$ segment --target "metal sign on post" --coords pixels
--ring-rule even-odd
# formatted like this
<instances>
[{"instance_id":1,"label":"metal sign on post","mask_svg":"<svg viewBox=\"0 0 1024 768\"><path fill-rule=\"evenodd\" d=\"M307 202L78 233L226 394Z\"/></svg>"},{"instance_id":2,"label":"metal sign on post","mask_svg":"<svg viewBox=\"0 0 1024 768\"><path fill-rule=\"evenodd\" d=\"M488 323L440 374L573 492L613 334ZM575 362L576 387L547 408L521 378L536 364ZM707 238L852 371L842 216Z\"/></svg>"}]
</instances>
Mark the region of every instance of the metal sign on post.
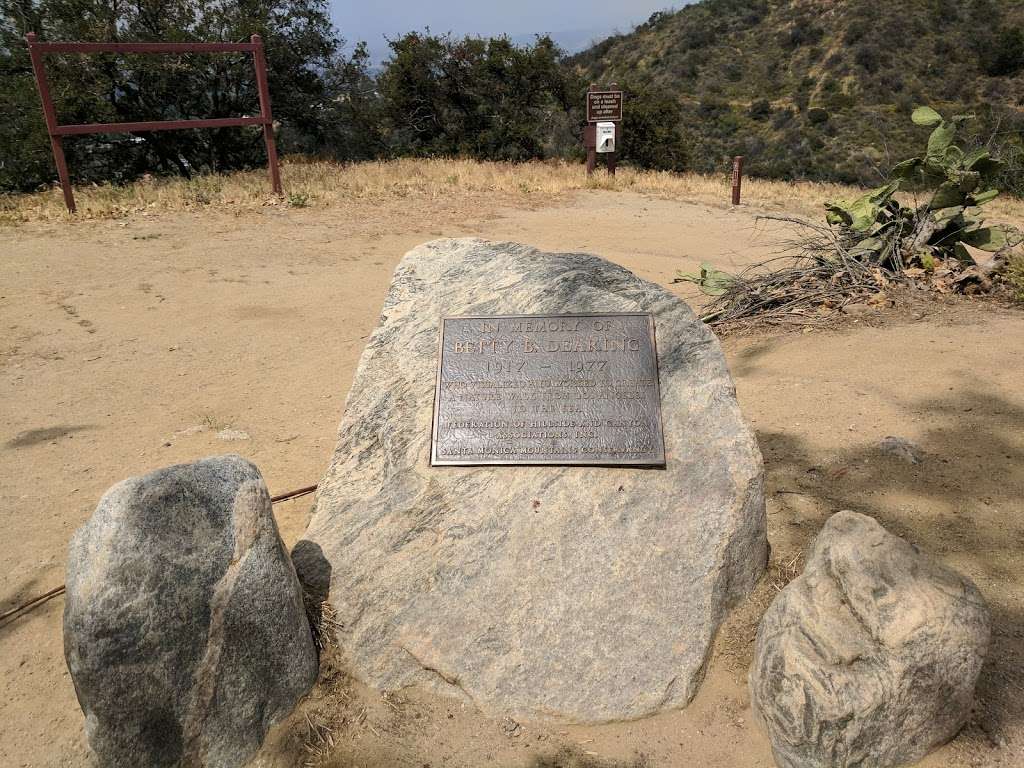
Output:
<instances>
[{"instance_id":1,"label":"metal sign on post","mask_svg":"<svg viewBox=\"0 0 1024 768\"><path fill-rule=\"evenodd\" d=\"M614 90L601 91L593 90L587 93L587 122L597 122L605 121L621 122L622 118L623 95L622 91Z\"/></svg>"},{"instance_id":2,"label":"metal sign on post","mask_svg":"<svg viewBox=\"0 0 1024 768\"><path fill-rule=\"evenodd\" d=\"M252 35L249 43L87 43L69 42L39 43L35 32L29 32L26 37L55 163L68 210L74 214L76 208L63 146L63 136L105 133L126 133L203 128L241 127L252 125L262 125L272 189L277 194L283 193L273 130L273 122L263 43L260 35ZM82 54L105 53L136 54L223 53L231 52L252 52L261 113L258 117L247 117L66 125L59 125L49 89L42 56L48 54L78 53Z\"/></svg>"},{"instance_id":3,"label":"metal sign on post","mask_svg":"<svg viewBox=\"0 0 1024 768\"><path fill-rule=\"evenodd\" d=\"M604 89L592 84L587 91L587 124L584 131L584 144L587 151L587 174L592 176L599 154L606 158L608 170L611 175L615 174L617 162L617 145L621 140L621 125L623 117L623 108L624 96L622 91L617 89L614 84Z\"/></svg>"}]
</instances>

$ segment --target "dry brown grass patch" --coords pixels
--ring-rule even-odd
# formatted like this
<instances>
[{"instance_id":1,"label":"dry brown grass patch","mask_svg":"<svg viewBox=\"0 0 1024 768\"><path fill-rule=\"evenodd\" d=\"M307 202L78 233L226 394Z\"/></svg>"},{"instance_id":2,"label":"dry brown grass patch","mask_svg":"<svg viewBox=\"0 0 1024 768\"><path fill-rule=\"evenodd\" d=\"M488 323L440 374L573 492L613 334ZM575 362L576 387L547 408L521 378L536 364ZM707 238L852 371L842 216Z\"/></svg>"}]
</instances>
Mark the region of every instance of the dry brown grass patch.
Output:
<instances>
[{"instance_id":1,"label":"dry brown grass patch","mask_svg":"<svg viewBox=\"0 0 1024 768\"><path fill-rule=\"evenodd\" d=\"M0 224L123 218L132 215L208 209L238 213L270 207L325 208L356 202L416 200L455 201L498 197L511 204L545 203L575 191L600 190L647 194L667 199L725 207L729 206L731 181L727 174L711 175L640 170L623 167L614 178L601 170L588 179L582 165L556 161L519 163L488 162L454 159L405 159L347 164L292 158L282 164L284 196L272 195L265 170L182 178L146 178L127 185L85 185L74 189L79 211L75 218L66 213L59 188L26 195L0 195ZM823 219L825 200L857 196L862 190L840 184L777 181L749 178L744 180L743 195L744 206ZM989 206L993 218L1024 225L1024 201L999 198Z\"/></svg>"},{"instance_id":2,"label":"dry brown grass patch","mask_svg":"<svg viewBox=\"0 0 1024 768\"><path fill-rule=\"evenodd\" d=\"M580 190L628 191L690 202L728 206L731 180L725 175L680 174L622 168L614 178L601 171L588 179L581 165L562 162L501 163L451 159L403 159L345 165L292 159L283 164L284 197L273 196L264 171L252 171L192 178L148 178L126 185L92 185L75 188L79 212L76 219L112 219L137 214L215 208L228 211L241 211L273 206L322 208L353 201L472 198L499 195L522 201L549 199ZM795 183L747 179L744 188L745 203L753 206L817 215L824 199L851 195L857 190L833 184ZM70 221L58 187L37 194L0 196L0 223Z\"/></svg>"}]
</instances>

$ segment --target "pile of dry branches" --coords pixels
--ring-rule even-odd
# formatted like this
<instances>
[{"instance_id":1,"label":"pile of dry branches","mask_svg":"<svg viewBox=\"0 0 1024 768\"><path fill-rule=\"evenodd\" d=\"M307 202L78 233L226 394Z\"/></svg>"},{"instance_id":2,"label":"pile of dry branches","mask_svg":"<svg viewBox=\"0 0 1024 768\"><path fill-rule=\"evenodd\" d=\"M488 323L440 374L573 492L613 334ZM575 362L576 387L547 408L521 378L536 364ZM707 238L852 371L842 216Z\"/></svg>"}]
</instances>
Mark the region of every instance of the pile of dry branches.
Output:
<instances>
[{"instance_id":1,"label":"pile of dry branches","mask_svg":"<svg viewBox=\"0 0 1024 768\"><path fill-rule=\"evenodd\" d=\"M703 319L710 324L722 325L753 318L769 324L806 323L840 310L846 305L863 302L887 287L891 279L881 268L867 264L851 257L841 241L830 227L787 217L764 217L797 225L801 231L793 239L780 243L781 255L748 267L738 274L719 277L717 296L706 309Z\"/></svg>"},{"instance_id":2,"label":"pile of dry branches","mask_svg":"<svg viewBox=\"0 0 1024 768\"><path fill-rule=\"evenodd\" d=\"M940 293L987 293L993 288L993 275L1005 262L1006 256L1001 254L982 267L948 260L929 270L907 266L899 253L887 253L883 258L871 259L854 251L855 246L838 230L824 223L819 224L792 217L764 216L758 217L791 225L794 231L792 237L779 243L779 255L753 265L734 275L703 269L700 277L680 276L679 281L695 282L715 298L705 309L701 319L711 325L723 327L757 323L769 325L823 325L834 321L840 313L853 305L884 303L887 291L896 286L914 286ZM913 232L907 238L913 242Z\"/></svg>"}]
</instances>

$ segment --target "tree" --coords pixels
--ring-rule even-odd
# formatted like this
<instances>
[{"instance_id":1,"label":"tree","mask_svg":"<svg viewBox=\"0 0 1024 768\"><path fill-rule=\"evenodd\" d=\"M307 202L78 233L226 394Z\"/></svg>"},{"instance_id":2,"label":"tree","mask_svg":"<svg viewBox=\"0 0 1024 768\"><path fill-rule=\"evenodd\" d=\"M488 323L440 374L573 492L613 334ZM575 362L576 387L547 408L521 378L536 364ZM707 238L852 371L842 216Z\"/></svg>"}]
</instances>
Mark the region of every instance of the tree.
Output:
<instances>
[{"instance_id":1,"label":"tree","mask_svg":"<svg viewBox=\"0 0 1024 768\"><path fill-rule=\"evenodd\" d=\"M386 139L383 132L381 99L377 90L376 79L371 75L369 65L370 55L365 43L359 43L349 59L339 58L334 65L326 74L327 88L331 96L324 110L325 133L321 146L306 151L326 153L334 159L344 161L372 160L386 152Z\"/></svg>"},{"instance_id":2,"label":"tree","mask_svg":"<svg viewBox=\"0 0 1024 768\"><path fill-rule=\"evenodd\" d=\"M1014 76L1024 68L1024 31L1018 28L1005 28L998 35L989 48L985 49L982 58L982 65L987 75L995 77L1000 76Z\"/></svg>"},{"instance_id":3,"label":"tree","mask_svg":"<svg viewBox=\"0 0 1024 768\"><path fill-rule=\"evenodd\" d=\"M674 171L682 171L689 168L689 149L680 127L681 112L678 104L672 96L662 91L650 88L627 88L625 93L621 149L621 161L640 167Z\"/></svg>"},{"instance_id":4,"label":"tree","mask_svg":"<svg viewBox=\"0 0 1024 768\"><path fill-rule=\"evenodd\" d=\"M566 126L579 122L584 89L581 82L561 63L562 53L549 37L539 37L532 46L517 46L505 38L457 38L412 32L390 42L392 53L378 82L390 152L422 156L459 155L488 160L522 160L545 157L559 152L557 137L565 134Z\"/></svg>"},{"instance_id":5,"label":"tree","mask_svg":"<svg viewBox=\"0 0 1024 768\"><path fill-rule=\"evenodd\" d=\"M44 40L108 41L238 41L258 32L265 40L274 117L284 126L282 147L316 145L323 133L322 116L328 95L324 73L336 63L339 41L329 21L327 0L19 0L0 0L0 104L13 118L0 128L5 164L0 170L0 188L26 190L50 181L55 176L23 36L33 30ZM60 122L107 122L237 116L257 113L258 97L248 54L162 56L104 56L47 56L46 65ZM224 129L213 130L86 136L64 142L74 180L122 181L147 172L189 174L262 165L265 159L258 129Z\"/></svg>"}]
</instances>

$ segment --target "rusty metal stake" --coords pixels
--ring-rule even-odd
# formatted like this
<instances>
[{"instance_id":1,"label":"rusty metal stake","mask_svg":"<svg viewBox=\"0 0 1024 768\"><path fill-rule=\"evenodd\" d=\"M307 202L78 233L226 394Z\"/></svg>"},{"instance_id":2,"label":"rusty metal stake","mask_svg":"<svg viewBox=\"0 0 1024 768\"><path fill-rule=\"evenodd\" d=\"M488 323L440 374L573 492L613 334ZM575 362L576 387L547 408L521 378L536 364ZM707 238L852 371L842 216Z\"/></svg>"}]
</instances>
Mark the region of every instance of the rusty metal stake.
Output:
<instances>
[{"instance_id":1,"label":"rusty metal stake","mask_svg":"<svg viewBox=\"0 0 1024 768\"><path fill-rule=\"evenodd\" d=\"M257 34L252 34L251 41L254 46L253 55L256 77L259 93L260 108L263 121L263 130L271 182L274 193L279 195L283 194L274 134L273 121L263 42L261 36Z\"/></svg>"},{"instance_id":2,"label":"rusty metal stake","mask_svg":"<svg viewBox=\"0 0 1024 768\"><path fill-rule=\"evenodd\" d=\"M36 33L30 31L26 36L35 78L41 101L46 125L57 171L67 209L72 214L76 212L76 208L67 165L62 143L62 137L57 133L58 125L54 106L50 94L41 52L38 46Z\"/></svg>"}]
</instances>

